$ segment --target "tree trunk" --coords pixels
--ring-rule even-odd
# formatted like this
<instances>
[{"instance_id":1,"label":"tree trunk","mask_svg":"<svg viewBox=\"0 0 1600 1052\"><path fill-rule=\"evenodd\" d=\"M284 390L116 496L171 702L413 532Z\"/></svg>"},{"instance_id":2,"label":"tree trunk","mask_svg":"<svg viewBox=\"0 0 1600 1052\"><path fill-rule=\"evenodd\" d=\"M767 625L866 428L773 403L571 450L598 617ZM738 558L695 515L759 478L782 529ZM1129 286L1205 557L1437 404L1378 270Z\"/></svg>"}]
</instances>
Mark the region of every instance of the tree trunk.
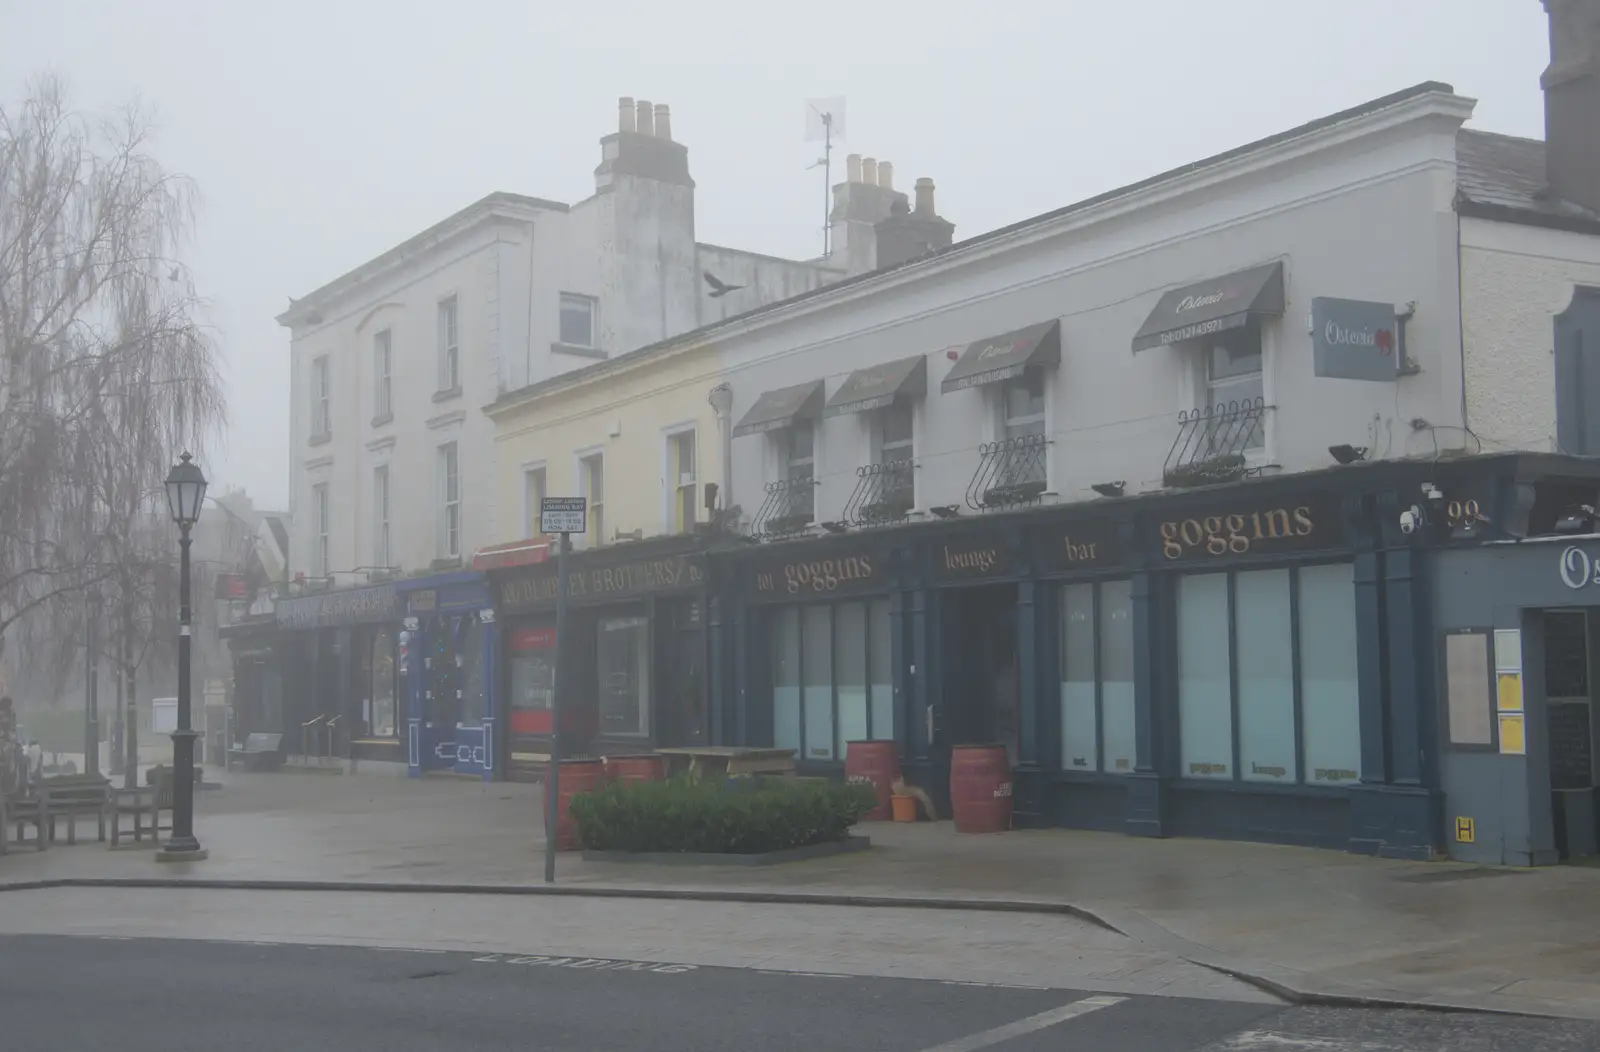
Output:
<instances>
[{"instance_id":1,"label":"tree trunk","mask_svg":"<svg viewBox=\"0 0 1600 1052\"><path fill-rule=\"evenodd\" d=\"M125 749L124 770L124 788L135 788L138 784L138 716L136 702L136 686L133 647L133 614L130 603L125 601L122 606L121 617L122 625L121 651L125 691L124 745Z\"/></svg>"}]
</instances>

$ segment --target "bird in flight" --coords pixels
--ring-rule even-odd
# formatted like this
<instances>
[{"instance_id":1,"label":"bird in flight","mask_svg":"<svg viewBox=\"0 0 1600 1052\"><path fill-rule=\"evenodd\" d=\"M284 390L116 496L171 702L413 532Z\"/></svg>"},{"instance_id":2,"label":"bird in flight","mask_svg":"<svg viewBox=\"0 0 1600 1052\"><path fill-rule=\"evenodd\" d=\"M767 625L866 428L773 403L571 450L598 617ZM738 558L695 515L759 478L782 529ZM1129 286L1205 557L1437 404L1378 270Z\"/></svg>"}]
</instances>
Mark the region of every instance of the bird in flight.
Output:
<instances>
[{"instance_id":1,"label":"bird in flight","mask_svg":"<svg viewBox=\"0 0 1600 1052\"><path fill-rule=\"evenodd\" d=\"M709 271L703 271L703 277L712 290L709 294L710 298L720 298L734 291L745 288L745 285L734 285L726 283L719 279Z\"/></svg>"}]
</instances>

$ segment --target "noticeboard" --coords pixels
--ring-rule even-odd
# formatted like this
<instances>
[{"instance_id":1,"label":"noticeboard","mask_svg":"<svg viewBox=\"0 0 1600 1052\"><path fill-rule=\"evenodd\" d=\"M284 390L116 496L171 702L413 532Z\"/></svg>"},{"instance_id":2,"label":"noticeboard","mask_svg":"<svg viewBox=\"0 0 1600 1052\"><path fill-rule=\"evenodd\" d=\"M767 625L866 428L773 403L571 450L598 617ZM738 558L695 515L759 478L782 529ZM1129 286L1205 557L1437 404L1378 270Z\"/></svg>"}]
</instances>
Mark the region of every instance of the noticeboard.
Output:
<instances>
[{"instance_id":1,"label":"noticeboard","mask_svg":"<svg viewBox=\"0 0 1600 1052\"><path fill-rule=\"evenodd\" d=\"M540 500L540 531L545 534L586 534L586 497L545 497Z\"/></svg>"}]
</instances>

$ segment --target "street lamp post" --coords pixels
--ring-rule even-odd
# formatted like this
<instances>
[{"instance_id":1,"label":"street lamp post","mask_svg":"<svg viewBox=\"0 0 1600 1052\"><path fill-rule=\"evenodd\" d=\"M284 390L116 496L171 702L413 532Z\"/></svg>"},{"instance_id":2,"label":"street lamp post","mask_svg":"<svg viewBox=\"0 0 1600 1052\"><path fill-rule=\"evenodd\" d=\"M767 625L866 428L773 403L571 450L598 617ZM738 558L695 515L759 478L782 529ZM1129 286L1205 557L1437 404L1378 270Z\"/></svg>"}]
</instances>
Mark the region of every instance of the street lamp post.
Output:
<instances>
[{"instance_id":1,"label":"street lamp post","mask_svg":"<svg viewBox=\"0 0 1600 1052\"><path fill-rule=\"evenodd\" d=\"M198 520L207 484L204 474L185 451L166 477L165 484L170 511L180 531L180 593L177 683L178 702L177 727L173 734L173 833L156 857L162 861L196 861L207 857L193 833L195 732L191 725L191 630L190 531Z\"/></svg>"},{"instance_id":2,"label":"street lamp post","mask_svg":"<svg viewBox=\"0 0 1600 1052\"><path fill-rule=\"evenodd\" d=\"M86 596L87 612L85 683L85 773L96 778L100 777L99 758L98 663L98 624L101 599L97 586L90 586Z\"/></svg>"}]
</instances>

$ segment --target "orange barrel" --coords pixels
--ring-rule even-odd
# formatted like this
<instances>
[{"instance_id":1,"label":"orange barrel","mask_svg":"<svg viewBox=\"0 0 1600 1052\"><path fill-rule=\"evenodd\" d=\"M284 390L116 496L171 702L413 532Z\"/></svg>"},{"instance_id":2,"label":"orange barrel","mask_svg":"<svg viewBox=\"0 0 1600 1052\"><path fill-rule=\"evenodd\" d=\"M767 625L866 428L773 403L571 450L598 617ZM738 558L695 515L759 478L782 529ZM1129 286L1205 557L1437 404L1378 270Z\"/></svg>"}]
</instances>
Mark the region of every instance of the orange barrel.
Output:
<instances>
[{"instance_id":1,"label":"orange barrel","mask_svg":"<svg viewBox=\"0 0 1600 1052\"><path fill-rule=\"evenodd\" d=\"M576 823L570 818L569 809L573 796L598 789L605 782L605 765L600 759L584 760L565 760L560 763L557 806L557 826L556 845L558 851L580 850L581 844ZM548 826L545 831L547 837L549 833Z\"/></svg>"},{"instance_id":2,"label":"orange barrel","mask_svg":"<svg viewBox=\"0 0 1600 1052\"><path fill-rule=\"evenodd\" d=\"M611 779L619 782L650 782L665 780L665 757L652 753L606 757L606 763Z\"/></svg>"},{"instance_id":3,"label":"orange barrel","mask_svg":"<svg viewBox=\"0 0 1600 1052\"><path fill-rule=\"evenodd\" d=\"M860 740L848 742L845 764L845 777L847 782L855 782L872 785L876 795L878 805L862 817L862 821L888 821L891 817L891 787L901 776L897 743L892 740Z\"/></svg>"},{"instance_id":4,"label":"orange barrel","mask_svg":"<svg viewBox=\"0 0 1600 1052\"><path fill-rule=\"evenodd\" d=\"M1012 775L1005 746L997 744L955 746L952 752L950 786L952 812L956 831L963 833L985 833L1010 830L1013 809L1012 792Z\"/></svg>"}]
</instances>

